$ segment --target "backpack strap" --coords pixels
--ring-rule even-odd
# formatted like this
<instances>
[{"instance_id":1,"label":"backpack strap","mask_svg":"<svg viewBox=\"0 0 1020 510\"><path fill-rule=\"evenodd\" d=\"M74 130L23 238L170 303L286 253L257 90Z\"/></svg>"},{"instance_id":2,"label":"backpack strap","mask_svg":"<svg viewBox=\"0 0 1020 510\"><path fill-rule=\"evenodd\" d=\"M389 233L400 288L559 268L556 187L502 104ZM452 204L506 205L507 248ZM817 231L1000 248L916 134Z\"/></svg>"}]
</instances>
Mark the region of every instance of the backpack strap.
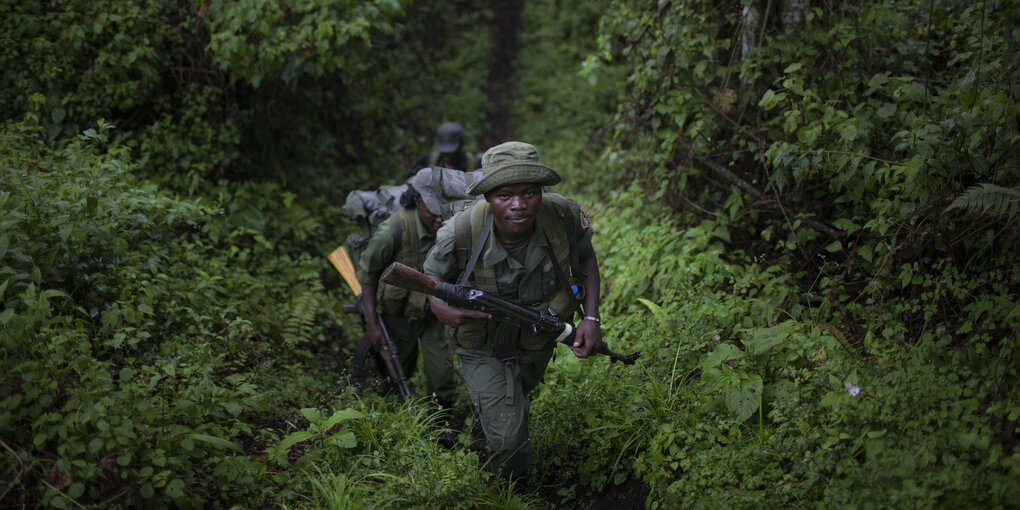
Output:
<instances>
[{"instance_id":1,"label":"backpack strap","mask_svg":"<svg viewBox=\"0 0 1020 510\"><path fill-rule=\"evenodd\" d=\"M419 245L416 225L415 225L417 213L416 209L403 209L398 213L400 221L394 222L391 227L395 252L399 252L398 259L403 263L421 270L423 261L419 259Z\"/></svg>"},{"instance_id":2,"label":"backpack strap","mask_svg":"<svg viewBox=\"0 0 1020 510\"><path fill-rule=\"evenodd\" d=\"M562 199L557 195L543 194L538 214L538 220L542 225L556 259L561 265L569 262L570 247L566 229L566 203L556 204Z\"/></svg>"},{"instance_id":3,"label":"backpack strap","mask_svg":"<svg viewBox=\"0 0 1020 510\"><path fill-rule=\"evenodd\" d=\"M478 255L475 255L474 260L470 260L470 256L475 250L479 254L491 244L491 209L487 201L481 200L456 217L455 222L454 242L461 274L457 281L467 282L473 275L474 287L490 292L498 291L494 268L478 267L477 262Z\"/></svg>"},{"instance_id":4,"label":"backpack strap","mask_svg":"<svg viewBox=\"0 0 1020 510\"><path fill-rule=\"evenodd\" d=\"M457 284L462 286L466 284L476 265L479 257L484 247L491 231L493 221L492 214L488 215L482 228L474 244L474 247L458 280Z\"/></svg>"}]
</instances>

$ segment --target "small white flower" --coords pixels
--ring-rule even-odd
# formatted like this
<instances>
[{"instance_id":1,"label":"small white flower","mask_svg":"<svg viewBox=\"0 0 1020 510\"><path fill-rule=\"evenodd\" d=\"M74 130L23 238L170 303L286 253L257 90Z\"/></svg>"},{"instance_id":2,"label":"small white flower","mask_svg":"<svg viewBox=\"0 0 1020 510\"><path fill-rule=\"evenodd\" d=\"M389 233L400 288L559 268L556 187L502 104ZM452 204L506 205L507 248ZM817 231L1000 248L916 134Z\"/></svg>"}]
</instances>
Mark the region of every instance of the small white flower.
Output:
<instances>
[{"instance_id":1,"label":"small white flower","mask_svg":"<svg viewBox=\"0 0 1020 510\"><path fill-rule=\"evenodd\" d=\"M851 397L856 397L860 392L860 387L856 386L849 382L847 382L845 386L847 388L848 392Z\"/></svg>"},{"instance_id":2,"label":"small white flower","mask_svg":"<svg viewBox=\"0 0 1020 510\"><path fill-rule=\"evenodd\" d=\"M717 334L713 336L713 340L715 341L719 341L721 340L721 336Z\"/></svg>"}]
</instances>

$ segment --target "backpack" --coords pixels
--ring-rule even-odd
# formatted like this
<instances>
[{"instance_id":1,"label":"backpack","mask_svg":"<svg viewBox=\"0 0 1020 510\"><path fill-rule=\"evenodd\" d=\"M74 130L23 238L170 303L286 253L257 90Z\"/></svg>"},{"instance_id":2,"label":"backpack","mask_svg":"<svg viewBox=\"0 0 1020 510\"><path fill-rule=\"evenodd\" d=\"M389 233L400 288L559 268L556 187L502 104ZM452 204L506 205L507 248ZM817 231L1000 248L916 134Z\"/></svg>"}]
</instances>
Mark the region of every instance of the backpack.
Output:
<instances>
[{"instance_id":1,"label":"backpack","mask_svg":"<svg viewBox=\"0 0 1020 510\"><path fill-rule=\"evenodd\" d=\"M359 256L378 227L385 220L393 213L402 209L399 201L400 197L407 189L407 184L402 185L384 186L375 191L359 190L354 190L348 193L343 206L343 212L346 217L356 222L361 231L349 235L346 240L353 262L357 264Z\"/></svg>"},{"instance_id":2,"label":"backpack","mask_svg":"<svg viewBox=\"0 0 1020 510\"><path fill-rule=\"evenodd\" d=\"M357 265L358 258L379 225L394 213L402 209L398 199L408 188L407 183L400 185L384 186L375 191L357 190L351 191L347 196L342 210L346 217L357 222L362 231L348 235L346 240L353 262ZM446 221L472 204L478 197L469 195L464 191L468 185L481 178L481 171L468 172L432 166L432 184L440 203L440 214ZM393 233L397 242L401 242L402 228L394 228Z\"/></svg>"}]
</instances>

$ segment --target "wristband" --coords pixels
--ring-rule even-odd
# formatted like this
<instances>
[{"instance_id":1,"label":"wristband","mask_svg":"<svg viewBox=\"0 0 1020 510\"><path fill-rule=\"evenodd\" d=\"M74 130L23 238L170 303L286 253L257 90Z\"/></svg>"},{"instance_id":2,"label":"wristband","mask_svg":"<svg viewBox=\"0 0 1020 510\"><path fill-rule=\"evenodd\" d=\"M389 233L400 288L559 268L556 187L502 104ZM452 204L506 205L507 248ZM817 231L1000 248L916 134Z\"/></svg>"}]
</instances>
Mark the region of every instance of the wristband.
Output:
<instances>
[{"instance_id":1,"label":"wristband","mask_svg":"<svg viewBox=\"0 0 1020 510\"><path fill-rule=\"evenodd\" d=\"M582 320L587 320L592 321L597 323L601 326L603 323L600 318L593 316L588 315L584 316Z\"/></svg>"}]
</instances>

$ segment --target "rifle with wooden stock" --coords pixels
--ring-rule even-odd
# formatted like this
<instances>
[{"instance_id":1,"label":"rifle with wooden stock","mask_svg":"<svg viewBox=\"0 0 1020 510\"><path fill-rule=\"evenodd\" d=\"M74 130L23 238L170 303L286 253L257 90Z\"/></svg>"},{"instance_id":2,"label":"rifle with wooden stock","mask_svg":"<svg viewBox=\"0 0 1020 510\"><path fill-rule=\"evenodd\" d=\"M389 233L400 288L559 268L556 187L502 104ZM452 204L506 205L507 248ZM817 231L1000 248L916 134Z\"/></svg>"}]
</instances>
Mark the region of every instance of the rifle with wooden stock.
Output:
<instances>
[{"instance_id":1,"label":"rifle with wooden stock","mask_svg":"<svg viewBox=\"0 0 1020 510\"><path fill-rule=\"evenodd\" d=\"M488 313L496 321L510 324L533 332L555 335L555 341L569 346L573 345L576 332L576 327L572 323L560 320L551 308L540 311L509 301L479 289L443 282L434 281L415 269L395 262L386 269L381 278L383 282L412 291L419 292L439 298L453 306ZM624 355L612 352L604 342L597 353L610 357L611 362L620 362L626 364L634 364L641 352Z\"/></svg>"},{"instance_id":2,"label":"rifle with wooden stock","mask_svg":"<svg viewBox=\"0 0 1020 510\"><path fill-rule=\"evenodd\" d=\"M383 334L383 338L386 344L386 353L379 352L380 357L383 361L388 375L396 385L402 401L407 402L411 395L410 389L399 358L397 348L391 338L380 314L376 312L376 316ZM363 323L365 313L361 298L354 304L344 305L343 309L345 313L357 314L361 315ZM357 350L367 350L368 344L367 339L362 338L356 349L355 358L359 358ZM362 351L360 360L363 365L367 353Z\"/></svg>"},{"instance_id":3,"label":"rifle with wooden stock","mask_svg":"<svg viewBox=\"0 0 1020 510\"><path fill-rule=\"evenodd\" d=\"M362 325L365 326L365 313L361 293L361 287L356 278L354 266L344 247L341 246L332 252L327 257L348 284L354 294L360 299L354 304L347 304L343 306L343 312L351 314L359 314L362 318ZM396 385L402 401L407 402L411 395L409 387L399 359L397 348L393 342L383 322L381 315L377 312L376 317L380 325L387 348L386 353L378 352L379 356L385 365L387 374ZM364 361L370 347L366 337L362 337L355 350L355 368L364 368Z\"/></svg>"}]
</instances>

